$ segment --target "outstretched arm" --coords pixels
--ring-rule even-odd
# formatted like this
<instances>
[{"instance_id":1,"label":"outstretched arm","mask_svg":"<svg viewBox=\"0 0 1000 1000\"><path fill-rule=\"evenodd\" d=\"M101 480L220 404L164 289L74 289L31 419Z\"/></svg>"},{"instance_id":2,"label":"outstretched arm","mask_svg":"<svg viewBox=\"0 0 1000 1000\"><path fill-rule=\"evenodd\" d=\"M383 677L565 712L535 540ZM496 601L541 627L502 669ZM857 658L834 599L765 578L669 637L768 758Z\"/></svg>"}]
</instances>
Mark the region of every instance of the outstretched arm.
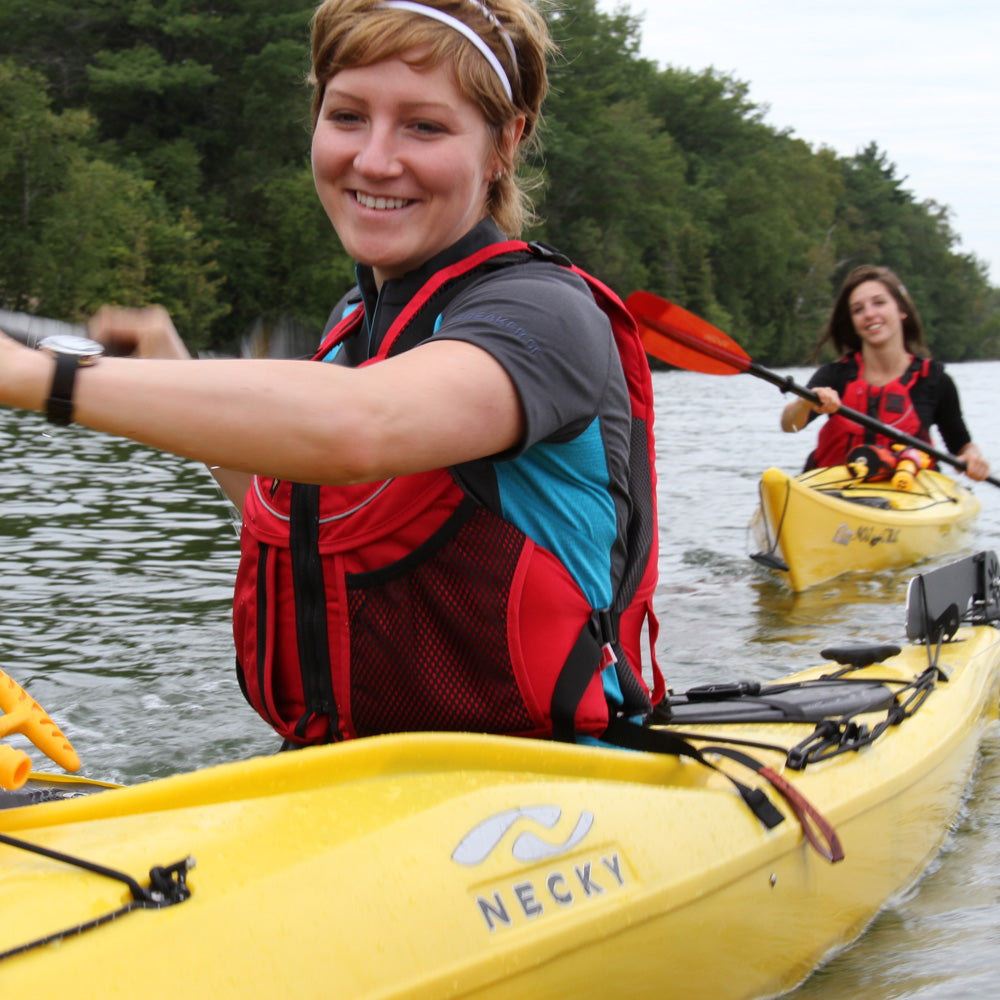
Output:
<instances>
[{"instance_id":1,"label":"outstretched arm","mask_svg":"<svg viewBox=\"0 0 1000 1000\"><path fill-rule=\"evenodd\" d=\"M484 349L462 341L432 341L379 364L353 369L305 361L269 360L189 360L170 346L169 330L142 335L135 326L135 341L147 344L131 358L108 357L78 373L73 416L79 424L138 441L225 470L314 483L353 483L442 467L503 452L517 445L523 434L524 419L516 390L504 368ZM51 385L54 362L47 356L0 337L0 404L42 411ZM94 333L122 346L123 329L113 335L95 320Z\"/></svg>"},{"instance_id":2,"label":"outstretched arm","mask_svg":"<svg viewBox=\"0 0 1000 1000\"><path fill-rule=\"evenodd\" d=\"M169 360L189 360L191 356L166 310L158 306L139 309L105 306L98 311L89 324L88 334L115 356ZM251 478L247 473L211 465L209 470L223 492L241 515L246 494Z\"/></svg>"}]
</instances>

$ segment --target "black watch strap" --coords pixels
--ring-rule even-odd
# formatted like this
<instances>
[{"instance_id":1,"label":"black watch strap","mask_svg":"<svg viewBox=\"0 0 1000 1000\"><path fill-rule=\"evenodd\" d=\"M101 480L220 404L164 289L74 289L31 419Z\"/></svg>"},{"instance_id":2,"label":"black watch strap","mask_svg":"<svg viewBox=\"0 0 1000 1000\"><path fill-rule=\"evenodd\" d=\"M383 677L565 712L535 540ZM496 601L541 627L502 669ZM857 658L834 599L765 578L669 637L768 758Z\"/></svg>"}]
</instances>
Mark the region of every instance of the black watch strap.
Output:
<instances>
[{"instance_id":1,"label":"black watch strap","mask_svg":"<svg viewBox=\"0 0 1000 1000\"><path fill-rule=\"evenodd\" d=\"M49 422L61 426L67 426L72 422L73 412L73 389L77 370L80 366L80 357L72 354L56 354L55 359L56 365L49 396L46 402L46 415Z\"/></svg>"}]
</instances>

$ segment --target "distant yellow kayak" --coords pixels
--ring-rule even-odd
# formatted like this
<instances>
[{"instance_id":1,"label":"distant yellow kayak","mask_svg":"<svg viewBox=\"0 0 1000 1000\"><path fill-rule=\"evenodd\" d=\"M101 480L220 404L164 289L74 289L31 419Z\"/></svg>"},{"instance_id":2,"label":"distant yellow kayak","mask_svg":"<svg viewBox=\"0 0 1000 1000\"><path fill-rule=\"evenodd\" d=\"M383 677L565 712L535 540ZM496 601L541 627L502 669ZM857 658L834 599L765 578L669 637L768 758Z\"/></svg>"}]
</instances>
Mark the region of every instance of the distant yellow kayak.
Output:
<instances>
[{"instance_id":1,"label":"distant yellow kayak","mask_svg":"<svg viewBox=\"0 0 1000 1000\"><path fill-rule=\"evenodd\" d=\"M751 521L755 560L776 571L793 591L800 591L849 571L873 571L914 565L926 558L960 552L972 543L972 532L981 501L965 487L940 472L925 470L919 472L911 490L893 489L889 482L858 482L844 465L809 471L793 477L773 466L763 473L760 484L760 504Z\"/></svg>"},{"instance_id":2,"label":"distant yellow kayak","mask_svg":"<svg viewBox=\"0 0 1000 1000\"><path fill-rule=\"evenodd\" d=\"M0 981L4 997L291 998L340 996L363 1000L523 997L742 1000L790 990L832 951L857 937L889 898L912 882L937 851L957 811L985 726L996 717L1000 680L999 585L996 556L984 554L916 579L908 606L904 648L877 642L823 650L825 663L772 685L715 685L671 696L658 733L685 734L719 770L692 758L468 734L420 733L384 736L227 764L123 789L40 775L0 797ZM783 821L765 826L723 771L772 804ZM734 750L757 760L759 771L725 755Z\"/></svg>"}]
</instances>

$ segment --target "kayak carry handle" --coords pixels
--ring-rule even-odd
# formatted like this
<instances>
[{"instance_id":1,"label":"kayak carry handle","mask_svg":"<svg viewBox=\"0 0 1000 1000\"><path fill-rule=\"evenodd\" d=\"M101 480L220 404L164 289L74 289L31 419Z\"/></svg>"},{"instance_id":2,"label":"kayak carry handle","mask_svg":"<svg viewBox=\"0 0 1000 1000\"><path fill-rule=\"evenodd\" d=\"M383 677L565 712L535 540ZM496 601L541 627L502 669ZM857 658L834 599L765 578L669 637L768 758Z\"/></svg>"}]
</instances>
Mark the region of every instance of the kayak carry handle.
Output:
<instances>
[{"instance_id":1,"label":"kayak carry handle","mask_svg":"<svg viewBox=\"0 0 1000 1000\"><path fill-rule=\"evenodd\" d=\"M1 669L0 672L0 708L5 714L0 717L0 739L16 732L25 736L54 762L67 771L76 772L80 767L80 760L67 738L32 697Z\"/></svg>"},{"instance_id":2,"label":"kayak carry handle","mask_svg":"<svg viewBox=\"0 0 1000 1000\"><path fill-rule=\"evenodd\" d=\"M26 782L31 770L31 760L26 752L4 745L0 745L0 789L13 791L21 788Z\"/></svg>"},{"instance_id":3,"label":"kayak carry handle","mask_svg":"<svg viewBox=\"0 0 1000 1000\"><path fill-rule=\"evenodd\" d=\"M886 643L882 644L870 643L847 643L822 649L820 655L825 659L857 669L880 663L887 659L897 655L902 651L898 645Z\"/></svg>"},{"instance_id":4,"label":"kayak carry handle","mask_svg":"<svg viewBox=\"0 0 1000 1000\"><path fill-rule=\"evenodd\" d=\"M737 682L724 682L701 685L689 688L684 693L688 700L697 702L726 700L734 697L757 696L761 693L761 683L749 681L739 681Z\"/></svg>"}]
</instances>

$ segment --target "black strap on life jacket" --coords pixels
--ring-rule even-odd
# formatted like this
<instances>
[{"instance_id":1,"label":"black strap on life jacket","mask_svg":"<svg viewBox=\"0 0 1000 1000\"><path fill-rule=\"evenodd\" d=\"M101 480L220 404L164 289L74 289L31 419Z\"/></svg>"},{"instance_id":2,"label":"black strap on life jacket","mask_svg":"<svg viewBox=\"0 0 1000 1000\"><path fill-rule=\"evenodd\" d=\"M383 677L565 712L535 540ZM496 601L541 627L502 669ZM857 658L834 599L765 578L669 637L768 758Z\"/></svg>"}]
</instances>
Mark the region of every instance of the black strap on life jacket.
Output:
<instances>
[{"instance_id":1,"label":"black strap on life jacket","mask_svg":"<svg viewBox=\"0 0 1000 1000\"><path fill-rule=\"evenodd\" d=\"M593 612L577 638L559 674L552 693L551 708L553 740L571 743L575 741L575 713L597 670L611 663L606 658L606 650L617 645L616 621L609 608Z\"/></svg>"},{"instance_id":2,"label":"black strap on life jacket","mask_svg":"<svg viewBox=\"0 0 1000 1000\"><path fill-rule=\"evenodd\" d=\"M617 583L613 603L609 608L595 609L576 640L556 682L550 709L555 740L574 743L576 710L596 672L614 663L626 714L646 714L653 708L650 700L628 663L618 640L618 622L623 611L631 605L645 572L656 529L652 515L652 480L647 443L650 428L633 417L630 444L629 493L637 514L630 519L625 540L627 555L623 579ZM574 265L566 255L545 243L513 241L487 246L441 270L422 287L392 323L379 348L380 356L394 356L431 337L437 317L464 288L490 271L531 261L550 262L578 274L587 284L600 308L619 308L627 322L633 322L612 292L591 276ZM357 331L360 317L356 311L325 339L316 357L324 357L336 341Z\"/></svg>"},{"instance_id":3,"label":"black strap on life jacket","mask_svg":"<svg viewBox=\"0 0 1000 1000\"><path fill-rule=\"evenodd\" d=\"M339 727L339 718L333 689L328 634L326 598L322 560L319 550L319 485L294 483L291 487L289 542L294 598L297 645L305 710L296 727L296 735L305 738L307 723L316 715L328 717L327 739L335 738Z\"/></svg>"}]
</instances>

